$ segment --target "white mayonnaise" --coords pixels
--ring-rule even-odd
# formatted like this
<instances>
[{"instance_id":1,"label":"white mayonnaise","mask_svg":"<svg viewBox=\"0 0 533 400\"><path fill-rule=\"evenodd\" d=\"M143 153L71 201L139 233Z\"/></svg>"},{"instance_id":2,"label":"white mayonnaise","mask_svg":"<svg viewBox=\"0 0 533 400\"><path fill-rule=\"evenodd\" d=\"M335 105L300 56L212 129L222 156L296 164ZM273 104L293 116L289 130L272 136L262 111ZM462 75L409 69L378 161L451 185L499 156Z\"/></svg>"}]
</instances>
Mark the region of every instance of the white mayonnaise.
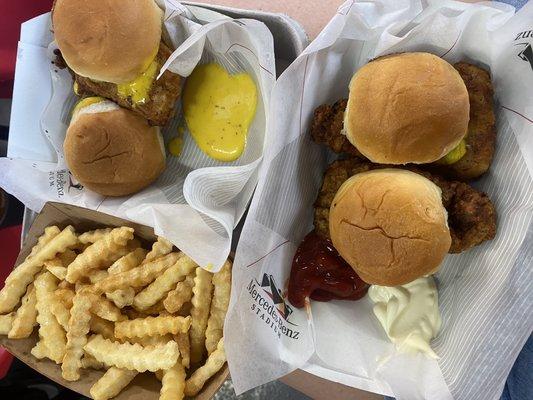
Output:
<instances>
[{"instance_id":1,"label":"white mayonnaise","mask_svg":"<svg viewBox=\"0 0 533 400\"><path fill-rule=\"evenodd\" d=\"M430 340L438 334L441 326L441 318L438 306L438 293L433 277L423 277L404 285L393 287L379 286L375 285L371 286L368 292L370 298L375 304L374 313L392 342L396 344L400 351L411 352L419 351L433 358L439 358L429 345Z\"/></svg>"}]
</instances>

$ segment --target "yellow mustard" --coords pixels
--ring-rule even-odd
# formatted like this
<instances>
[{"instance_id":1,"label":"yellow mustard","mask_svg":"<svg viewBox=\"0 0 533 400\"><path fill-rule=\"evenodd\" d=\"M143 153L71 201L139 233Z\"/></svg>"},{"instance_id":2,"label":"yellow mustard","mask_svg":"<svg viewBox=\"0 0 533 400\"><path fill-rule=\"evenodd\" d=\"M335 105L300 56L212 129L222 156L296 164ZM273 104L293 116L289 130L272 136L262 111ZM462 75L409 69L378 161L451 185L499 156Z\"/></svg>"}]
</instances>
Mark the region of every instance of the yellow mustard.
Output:
<instances>
[{"instance_id":1,"label":"yellow mustard","mask_svg":"<svg viewBox=\"0 0 533 400\"><path fill-rule=\"evenodd\" d=\"M152 61L144 72L136 78L130 82L117 85L117 93L123 98L130 97L133 105L142 104L148 100L150 89L158 71L158 64L155 60Z\"/></svg>"},{"instance_id":2,"label":"yellow mustard","mask_svg":"<svg viewBox=\"0 0 533 400\"><path fill-rule=\"evenodd\" d=\"M179 156L181 153L183 149L184 143L184 141L182 137L178 136L170 140L168 144L168 149L170 153L174 156Z\"/></svg>"},{"instance_id":3,"label":"yellow mustard","mask_svg":"<svg viewBox=\"0 0 533 400\"><path fill-rule=\"evenodd\" d=\"M210 157L218 160L227 162L237 160L242 154L246 144L246 139L249 127L255 115L257 103L257 90L254 82L250 75L243 73L231 75L221 66L215 63L211 63L196 67L185 83L183 98L183 109L186 122L190 132L199 148Z\"/></svg>"}]
</instances>

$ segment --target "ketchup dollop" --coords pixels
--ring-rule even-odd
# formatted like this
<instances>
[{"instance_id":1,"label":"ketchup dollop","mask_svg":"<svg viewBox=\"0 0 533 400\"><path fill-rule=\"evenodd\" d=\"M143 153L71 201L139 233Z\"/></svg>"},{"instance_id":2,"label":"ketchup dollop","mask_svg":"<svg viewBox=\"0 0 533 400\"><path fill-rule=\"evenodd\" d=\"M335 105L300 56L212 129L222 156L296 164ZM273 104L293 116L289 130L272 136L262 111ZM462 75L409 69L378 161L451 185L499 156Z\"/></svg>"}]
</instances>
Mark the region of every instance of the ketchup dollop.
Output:
<instances>
[{"instance_id":1,"label":"ketchup dollop","mask_svg":"<svg viewBox=\"0 0 533 400\"><path fill-rule=\"evenodd\" d=\"M339 254L333 246L331 240L321 237L312 230L302 241L295 254L292 265L288 289L288 298L291 304L298 308L304 307L306 297L319 301L329 301L333 299L357 300L363 297L370 286L363 281L343 258Z\"/></svg>"}]
</instances>

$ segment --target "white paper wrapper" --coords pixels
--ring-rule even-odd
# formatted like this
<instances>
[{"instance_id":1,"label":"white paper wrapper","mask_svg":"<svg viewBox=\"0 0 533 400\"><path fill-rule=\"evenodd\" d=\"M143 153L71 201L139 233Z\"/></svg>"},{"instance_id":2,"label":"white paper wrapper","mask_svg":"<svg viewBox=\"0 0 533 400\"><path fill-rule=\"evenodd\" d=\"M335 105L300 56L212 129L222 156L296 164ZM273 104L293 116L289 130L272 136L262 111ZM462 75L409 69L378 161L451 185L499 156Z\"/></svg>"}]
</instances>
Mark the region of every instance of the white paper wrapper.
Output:
<instances>
[{"instance_id":1,"label":"white paper wrapper","mask_svg":"<svg viewBox=\"0 0 533 400\"><path fill-rule=\"evenodd\" d=\"M280 77L274 88L270 113L272 123L258 185L247 218L235 258L231 304L225 329L227 354L233 383L239 393L299 368L333 381L402 399L457 399L480 400L499 399L507 374L533 326L533 227L531 223L533 215L533 66L521 52L533 41L531 37L521 39L520 32L532 30L533 4L529 3L515 16L512 7L496 3L470 4L440 1L422 11L422 2L415 0L346 2L318 37ZM490 171L473 185L490 195L498 213L498 232L496 238L460 255L448 255L437 277L443 323L441 333L431 344L441 360L397 353L374 316L368 297L356 302L334 301L327 303L311 302L310 315L277 298L276 291L284 295L295 249L301 240L312 228L313 203L320 187L324 170L333 157L325 148L312 142L307 130L315 107L347 96L349 81L355 70L379 55L404 51L430 51L453 63L462 60L490 68L496 93L498 134L496 155Z\"/></svg>"},{"instance_id":2,"label":"white paper wrapper","mask_svg":"<svg viewBox=\"0 0 533 400\"><path fill-rule=\"evenodd\" d=\"M237 161L225 163L211 159L201 152L188 132L178 104L175 117L162 130L166 142L178 134L178 126L185 128L183 151L179 157L167 155L167 167L158 180L146 189L127 198L112 198L101 196L80 187L69 174L63 155L62 147L72 108L77 99L72 90L72 81L68 71L57 69L51 62L55 45L51 40L49 14L36 18L23 25L19 46L11 134L15 138L9 149L10 158L0 159L0 186L17 197L30 209L39 211L46 201L60 201L94 209L154 227L157 234L165 236L202 266L212 265L217 271L229 255L233 230L245 211L257 181L257 168L263 153L270 95L275 79L274 49L271 33L262 22L249 19L234 20L212 11L186 7L175 1L167 0L158 2L165 11L164 24L169 38L176 49L161 71L168 69L187 77L198 63L217 61L231 73L247 71L255 80L259 95L256 115L248 133L246 149ZM28 144L28 131L42 131L35 145Z\"/></svg>"}]
</instances>

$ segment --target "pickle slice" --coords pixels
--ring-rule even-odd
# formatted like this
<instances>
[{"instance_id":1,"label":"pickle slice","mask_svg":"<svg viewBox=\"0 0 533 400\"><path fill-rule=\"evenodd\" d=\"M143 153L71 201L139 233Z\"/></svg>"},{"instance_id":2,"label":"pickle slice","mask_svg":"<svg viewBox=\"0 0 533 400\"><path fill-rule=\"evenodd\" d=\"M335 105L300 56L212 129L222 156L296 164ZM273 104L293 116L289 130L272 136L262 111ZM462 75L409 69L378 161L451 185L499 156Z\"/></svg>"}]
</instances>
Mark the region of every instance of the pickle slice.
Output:
<instances>
[{"instance_id":1,"label":"pickle slice","mask_svg":"<svg viewBox=\"0 0 533 400\"><path fill-rule=\"evenodd\" d=\"M453 164L459 161L466 153L466 142L464 139L460 141L458 145L443 157L436 162L444 165L448 165Z\"/></svg>"}]
</instances>

